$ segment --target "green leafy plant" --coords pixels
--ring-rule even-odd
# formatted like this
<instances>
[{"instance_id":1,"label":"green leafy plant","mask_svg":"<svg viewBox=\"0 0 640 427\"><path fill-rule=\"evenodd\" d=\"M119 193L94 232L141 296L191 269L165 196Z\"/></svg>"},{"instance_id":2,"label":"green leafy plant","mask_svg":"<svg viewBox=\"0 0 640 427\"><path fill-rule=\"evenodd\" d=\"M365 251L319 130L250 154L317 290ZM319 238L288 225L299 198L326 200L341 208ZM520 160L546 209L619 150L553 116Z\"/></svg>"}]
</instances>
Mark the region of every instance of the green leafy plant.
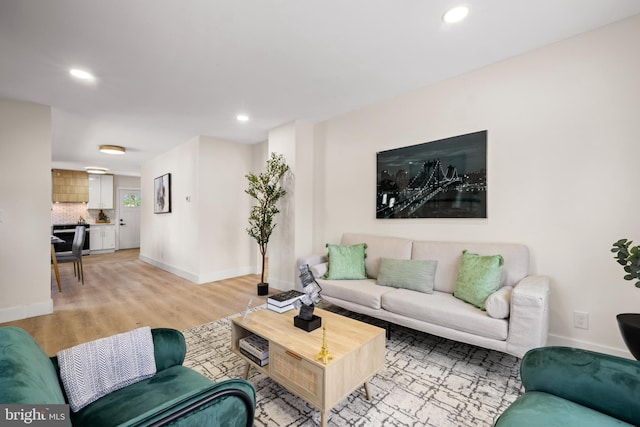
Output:
<instances>
[{"instance_id":1,"label":"green leafy plant","mask_svg":"<svg viewBox=\"0 0 640 427\"><path fill-rule=\"evenodd\" d=\"M624 270L627 273L624 277L625 280L638 280L635 284L636 287L640 288L640 246L631 246L633 242L626 239L621 239L614 243L611 251L617 255L614 258L619 264L623 266Z\"/></svg>"},{"instance_id":2,"label":"green leafy plant","mask_svg":"<svg viewBox=\"0 0 640 427\"><path fill-rule=\"evenodd\" d=\"M244 191L255 199L255 204L251 209L249 219L249 226L246 230L249 235L257 241L262 258L261 283L265 282L265 263L268 244L272 233L276 225L274 219L279 210L277 206L278 201L287 194L281 185L281 181L284 176L290 169L286 163L284 157L280 154L272 153L266 164L266 170L258 175L251 173L245 175L248 181L248 188Z\"/></svg>"}]
</instances>

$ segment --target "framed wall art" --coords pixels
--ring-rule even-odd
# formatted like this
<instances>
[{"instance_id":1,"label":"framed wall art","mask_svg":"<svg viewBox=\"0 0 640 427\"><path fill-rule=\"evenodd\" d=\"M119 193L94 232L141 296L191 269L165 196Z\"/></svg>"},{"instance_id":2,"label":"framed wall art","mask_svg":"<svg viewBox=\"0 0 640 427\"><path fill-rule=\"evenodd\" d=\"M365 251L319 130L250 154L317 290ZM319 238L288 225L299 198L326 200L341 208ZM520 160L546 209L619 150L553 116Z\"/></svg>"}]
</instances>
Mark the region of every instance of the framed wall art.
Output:
<instances>
[{"instance_id":1,"label":"framed wall art","mask_svg":"<svg viewBox=\"0 0 640 427\"><path fill-rule=\"evenodd\" d=\"M168 173L154 179L154 213L158 214L163 213L171 213L171 175L172 174Z\"/></svg>"},{"instance_id":2,"label":"framed wall art","mask_svg":"<svg viewBox=\"0 0 640 427\"><path fill-rule=\"evenodd\" d=\"M487 130L477 132L410 146L377 152L377 185L376 218L487 218Z\"/></svg>"}]
</instances>

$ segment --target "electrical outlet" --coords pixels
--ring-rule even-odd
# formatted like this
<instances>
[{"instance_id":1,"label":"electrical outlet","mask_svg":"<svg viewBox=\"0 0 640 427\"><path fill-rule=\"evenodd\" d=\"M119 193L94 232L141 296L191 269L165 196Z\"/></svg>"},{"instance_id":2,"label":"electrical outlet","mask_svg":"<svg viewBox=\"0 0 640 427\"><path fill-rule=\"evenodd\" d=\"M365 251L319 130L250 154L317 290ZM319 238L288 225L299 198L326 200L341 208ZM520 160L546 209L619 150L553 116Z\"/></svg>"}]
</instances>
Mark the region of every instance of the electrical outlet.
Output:
<instances>
[{"instance_id":1,"label":"electrical outlet","mask_svg":"<svg viewBox=\"0 0 640 427\"><path fill-rule=\"evenodd\" d=\"M575 311L574 311L573 315L574 323L574 327L577 328L584 329L588 329L589 327L589 320L588 316L589 316L587 312Z\"/></svg>"}]
</instances>

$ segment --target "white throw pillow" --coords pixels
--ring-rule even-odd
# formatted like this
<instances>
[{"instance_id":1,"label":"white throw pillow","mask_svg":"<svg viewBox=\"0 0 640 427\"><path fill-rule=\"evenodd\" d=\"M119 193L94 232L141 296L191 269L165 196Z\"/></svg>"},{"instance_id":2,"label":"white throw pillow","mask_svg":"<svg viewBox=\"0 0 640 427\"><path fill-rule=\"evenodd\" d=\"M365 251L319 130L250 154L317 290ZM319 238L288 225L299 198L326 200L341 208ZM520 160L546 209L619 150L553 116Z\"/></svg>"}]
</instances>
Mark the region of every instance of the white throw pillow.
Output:
<instances>
[{"instance_id":1,"label":"white throw pillow","mask_svg":"<svg viewBox=\"0 0 640 427\"><path fill-rule=\"evenodd\" d=\"M323 263L318 264L311 266L310 265L310 269L315 279L316 278L322 278L328 271L328 261Z\"/></svg>"},{"instance_id":2,"label":"white throw pillow","mask_svg":"<svg viewBox=\"0 0 640 427\"><path fill-rule=\"evenodd\" d=\"M489 296L485 302L486 311L489 316L499 319L504 319L509 318L511 294L514 287L508 286L504 286Z\"/></svg>"}]
</instances>

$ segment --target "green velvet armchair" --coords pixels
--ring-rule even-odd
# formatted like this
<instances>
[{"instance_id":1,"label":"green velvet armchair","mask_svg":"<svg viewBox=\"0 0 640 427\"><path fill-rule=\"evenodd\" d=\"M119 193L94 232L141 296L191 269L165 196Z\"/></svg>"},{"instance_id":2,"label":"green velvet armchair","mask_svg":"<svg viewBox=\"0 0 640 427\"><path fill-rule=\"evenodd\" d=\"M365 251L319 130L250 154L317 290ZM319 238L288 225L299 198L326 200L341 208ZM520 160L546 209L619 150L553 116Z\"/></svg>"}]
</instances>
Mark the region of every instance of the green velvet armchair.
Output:
<instances>
[{"instance_id":1,"label":"green velvet armchair","mask_svg":"<svg viewBox=\"0 0 640 427\"><path fill-rule=\"evenodd\" d=\"M157 371L155 375L110 393L76 412L71 412L71 426L82 426L100 427L115 426L158 426L168 424L179 426L218 426L241 427L252 426L255 407L255 391L251 383L241 379L232 379L215 383L192 369L182 366L186 352L184 337L179 331L171 329L151 329ZM49 358L35 340L25 330L15 327L2 327L0 331L0 403L33 405L42 404L65 404L67 399L59 378L58 364L55 357Z\"/></svg>"},{"instance_id":2,"label":"green velvet armchair","mask_svg":"<svg viewBox=\"0 0 640 427\"><path fill-rule=\"evenodd\" d=\"M537 427L541 426L584 427L594 427L640 425L640 362L585 350L563 347L543 347L531 350L523 357L520 368L521 377L525 391L496 421L495 427Z\"/></svg>"}]
</instances>

